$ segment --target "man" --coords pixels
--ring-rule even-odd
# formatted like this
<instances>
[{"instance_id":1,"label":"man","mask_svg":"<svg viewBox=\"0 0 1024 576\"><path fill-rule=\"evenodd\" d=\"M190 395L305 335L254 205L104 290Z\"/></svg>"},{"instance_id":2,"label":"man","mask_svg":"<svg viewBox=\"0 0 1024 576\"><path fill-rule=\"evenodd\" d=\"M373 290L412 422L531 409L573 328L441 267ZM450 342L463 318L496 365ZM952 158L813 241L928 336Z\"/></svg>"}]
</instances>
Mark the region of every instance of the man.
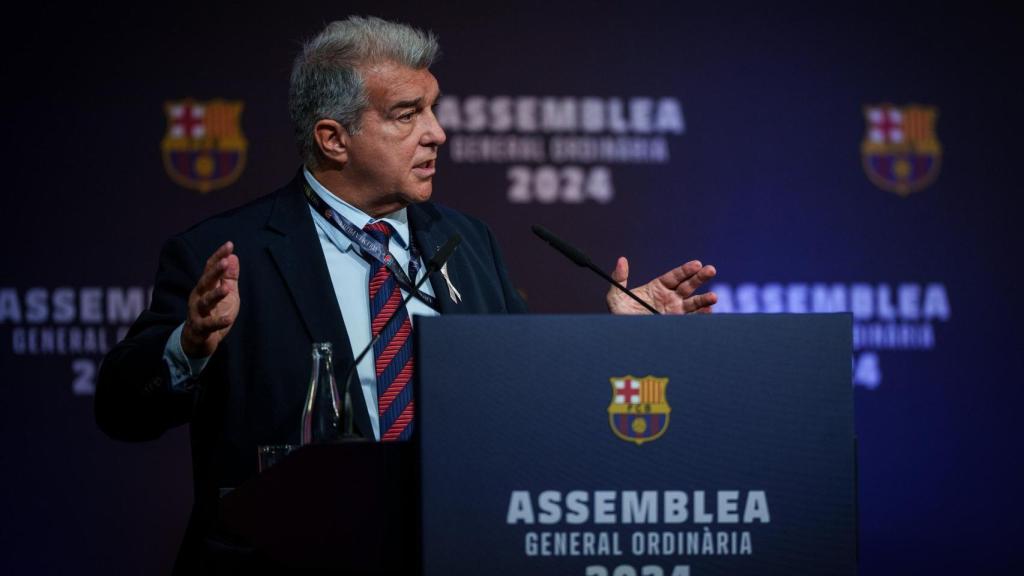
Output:
<instances>
[{"instance_id":1,"label":"man","mask_svg":"<svg viewBox=\"0 0 1024 576\"><path fill-rule=\"evenodd\" d=\"M357 366L358 380L351 388L356 429L363 437L385 440L408 439L415 428L410 331L415 314L521 313L526 307L509 280L493 236L481 222L429 202L438 151L446 137L431 109L439 97L438 83L429 70L439 48L434 37L409 27L373 18L353 17L330 25L304 46L293 67L289 105L304 168L289 185L252 203L210 219L168 241L162 252L151 305L103 362L96 398L97 422L112 437L135 441L154 438L172 426L190 422L196 505L176 571L195 572L204 553L201 539L211 531L219 488L237 486L256 473L256 446L297 442L312 342L333 342L339 381L374 333L385 332L373 353ZM668 313L709 312L716 299L714 294L694 295L695 289L715 275L715 268L692 261L637 289L641 298ZM443 274L435 273L407 309L393 304L424 271L424 263L455 233L464 239ZM642 306L612 290L606 301L614 313L644 313ZM612 276L624 284L628 278L628 263L621 257Z\"/></svg>"}]
</instances>

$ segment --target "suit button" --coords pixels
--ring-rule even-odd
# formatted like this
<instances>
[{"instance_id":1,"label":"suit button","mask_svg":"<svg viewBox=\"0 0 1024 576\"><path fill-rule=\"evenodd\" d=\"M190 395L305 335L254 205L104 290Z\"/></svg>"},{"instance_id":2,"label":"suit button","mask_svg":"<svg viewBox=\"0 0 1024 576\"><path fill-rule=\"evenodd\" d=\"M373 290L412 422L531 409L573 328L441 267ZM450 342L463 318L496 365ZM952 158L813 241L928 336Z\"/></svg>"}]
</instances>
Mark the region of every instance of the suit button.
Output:
<instances>
[{"instance_id":1,"label":"suit button","mask_svg":"<svg viewBox=\"0 0 1024 576\"><path fill-rule=\"evenodd\" d=\"M164 387L164 379L159 376L154 376L148 383L145 387L145 391L148 393L152 393L156 392L160 390Z\"/></svg>"}]
</instances>

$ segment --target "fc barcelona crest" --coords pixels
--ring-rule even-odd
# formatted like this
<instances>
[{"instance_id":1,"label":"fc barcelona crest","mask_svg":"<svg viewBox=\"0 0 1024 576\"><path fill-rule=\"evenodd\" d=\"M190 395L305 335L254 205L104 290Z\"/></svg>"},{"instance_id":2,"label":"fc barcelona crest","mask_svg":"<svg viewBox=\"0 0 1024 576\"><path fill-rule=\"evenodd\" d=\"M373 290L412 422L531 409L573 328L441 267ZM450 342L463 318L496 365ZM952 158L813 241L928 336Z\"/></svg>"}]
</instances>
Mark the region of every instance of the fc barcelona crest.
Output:
<instances>
[{"instance_id":1,"label":"fc barcelona crest","mask_svg":"<svg viewBox=\"0 0 1024 576\"><path fill-rule=\"evenodd\" d=\"M181 186L204 193L228 186L237 180L244 168L248 143L241 131L240 116L243 109L243 102L218 99L207 101L185 100L165 102L165 112L167 120L167 131L161 143L164 167L171 179Z\"/></svg>"},{"instance_id":2,"label":"fc barcelona crest","mask_svg":"<svg viewBox=\"0 0 1024 576\"><path fill-rule=\"evenodd\" d=\"M659 378L649 375L642 378L630 376L610 378L612 390L612 399L608 407L609 423L613 431L620 439L640 445L658 438L663 435L668 426L671 409L666 400L666 389L669 378Z\"/></svg>"},{"instance_id":3,"label":"fc barcelona crest","mask_svg":"<svg viewBox=\"0 0 1024 576\"><path fill-rule=\"evenodd\" d=\"M929 186L938 176L942 153L941 146L935 134L935 125L938 112L936 108L918 105L899 107L887 104L865 106L864 111L867 128L861 147L863 167L870 181L883 190L905 196Z\"/></svg>"}]
</instances>

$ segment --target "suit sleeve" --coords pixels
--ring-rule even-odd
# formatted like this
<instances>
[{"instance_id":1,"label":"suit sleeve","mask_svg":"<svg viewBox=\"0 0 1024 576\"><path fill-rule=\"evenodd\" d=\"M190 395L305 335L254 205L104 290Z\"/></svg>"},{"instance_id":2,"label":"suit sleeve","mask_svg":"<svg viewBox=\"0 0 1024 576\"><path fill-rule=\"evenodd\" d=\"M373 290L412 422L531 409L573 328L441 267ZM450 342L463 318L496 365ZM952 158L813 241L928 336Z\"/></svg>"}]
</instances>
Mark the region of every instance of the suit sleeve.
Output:
<instances>
[{"instance_id":1,"label":"suit sleeve","mask_svg":"<svg viewBox=\"0 0 1024 576\"><path fill-rule=\"evenodd\" d=\"M502 290L507 312L515 314L528 312L526 304L510 280L498 244L489 227L486 227L487 236L496 270L496 273Z\"/></svg>"},{"instance_id":2,"label":"suit sleeve","mask_svg":"<svg viewBox=\"0 0 1024 576\"><path fill-rule=\"evenodd\" d=\"M183 238L178 237L167 242L163 248L150 306L133 324L126 337L106 355L100 369L94 407L98 426L111 437L122 440L139 441L157 438L166 430L190 420L195 402L196 390L182 391L172 390L169 371L164 356L168 338L186 318L188 297L199 277L203 266Z\"/></svg>"}]
</instances>

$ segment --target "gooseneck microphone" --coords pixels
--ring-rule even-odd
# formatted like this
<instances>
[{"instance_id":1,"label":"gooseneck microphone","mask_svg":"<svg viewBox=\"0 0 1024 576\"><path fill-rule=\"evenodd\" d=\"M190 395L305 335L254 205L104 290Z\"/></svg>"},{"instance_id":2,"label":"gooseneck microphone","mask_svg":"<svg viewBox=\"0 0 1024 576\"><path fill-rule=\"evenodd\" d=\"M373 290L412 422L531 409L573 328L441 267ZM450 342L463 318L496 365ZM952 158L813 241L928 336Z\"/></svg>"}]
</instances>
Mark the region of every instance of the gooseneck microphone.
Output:
<instances>
[{"instance_id":1,"label":"gooseneck microphone","mask_svg":"<svg viewBox=\"0 0 1024 576\"><path fill-rule=\"evenodd\" d=\"M345 376L343 384L343 423L342 439L347 440L359 439L359 436L355 434L350 389L350 381L357 371L357 366L373 348L380 337L399 314L395 313L388 318L385 324L369 343L355 359ZM462 239L459 234L455 234L429 259L423 276L403 300L401 306L405 307L418 292L420 287L426 282L430 275L441 269L460 243Z\"/></svg>"},{"instance_id":2,"label":"gooseneck microphone","mask_svg":"<svg viewBox=\"0 0 1024 576\"><path fill-rule=\"evenodd\" d=\"M594 264L587 255L556 236L544 227L532 224L531 229L536 235L579 266L590 269L655 315L661 314L657 310L634 293L616 281L609 275Z\"/></svg>"}]
</instances>

